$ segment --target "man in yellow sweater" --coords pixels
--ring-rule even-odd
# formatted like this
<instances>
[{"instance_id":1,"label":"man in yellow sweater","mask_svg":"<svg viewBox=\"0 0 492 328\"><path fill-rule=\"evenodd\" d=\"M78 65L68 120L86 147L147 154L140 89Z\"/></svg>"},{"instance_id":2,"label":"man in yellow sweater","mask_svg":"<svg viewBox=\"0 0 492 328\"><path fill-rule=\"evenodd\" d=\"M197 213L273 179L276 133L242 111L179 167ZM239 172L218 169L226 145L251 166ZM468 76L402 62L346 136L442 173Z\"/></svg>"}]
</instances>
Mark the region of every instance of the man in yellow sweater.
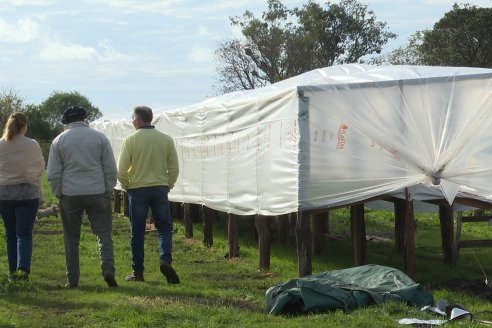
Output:
<instances>
[{"instance_id":1,"label":"man in yellow sweater","mask_svg":"<svg viewBox=\"0 0 492 328\"><path fill-rule=\"evenodd\" d=\"M144 281L144 239L148 209L150 208L155 225L158 232L160 244L160 270L166 278L168 283L179 284L179 278L172 266L172 219L169 208L168 193L173 187L177 179L179 171L179 165L173 139L169 136L159 131L151 125L153 114L150 108L143 106L134 108L133 125L137 131L128 136L123 142L118 162L118 179L123 189L127 191L129 199L129 209L131 228L132 274L126 277L126 281Z\"/></svg>"}]
</instances>

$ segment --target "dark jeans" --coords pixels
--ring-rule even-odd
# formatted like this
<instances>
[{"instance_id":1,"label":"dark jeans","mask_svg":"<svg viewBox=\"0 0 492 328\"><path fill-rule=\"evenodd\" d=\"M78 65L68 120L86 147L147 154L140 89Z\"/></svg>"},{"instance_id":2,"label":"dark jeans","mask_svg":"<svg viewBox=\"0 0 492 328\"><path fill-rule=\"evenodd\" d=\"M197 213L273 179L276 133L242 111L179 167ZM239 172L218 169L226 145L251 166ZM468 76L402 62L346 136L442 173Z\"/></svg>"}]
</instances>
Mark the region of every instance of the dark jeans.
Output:
<instances>
[{"instance_id":1,"label":"dark jeans","mask_svg":"<svg viewBox=\"0 0 492 328\"><path fill-rule=\"evenodd\" d=\"M9 270L12 273L19 269L29 273L31 264L32 252L32 236L33 228L39 205L39 199L32 199L28 200L0 200L0 213L4 221Z\"/></svg>"},{"instance_id":2,"label":"dark jeans","mask_svg":"<svg viewBox=\"0 0 492 328\"><path fill-rule=\"evenodd\" d=\"M157 229L160 243L160 260L165 262L171 265L172 259L172 219L170 214L168 196L169 188L166 186L154 186L131 189L128 190L130 212L129 210L131 228L132 267L134 272L144 272L144 238L145 234L147 213L150 208L156 229Z\"/></svg>"},{"instance_id":3,"label":"dark jeans","mask_svg":"<svg viewBox=\"0 0 492 328\"><path fill-rule=\"evenodd\" d=\"M75 285L79 283L80 274L79 263L79 248L81 232L82 216L84 211L86 212L92 232L96 235L97 239L102 273L109 272L115 273L114 260L114 256L112 236L112 223L111 202L108 196L102 194L98 195L62 196L60 200L60 205L64 236L67 277L68 282Z\"/></svg>"}]
</instances>

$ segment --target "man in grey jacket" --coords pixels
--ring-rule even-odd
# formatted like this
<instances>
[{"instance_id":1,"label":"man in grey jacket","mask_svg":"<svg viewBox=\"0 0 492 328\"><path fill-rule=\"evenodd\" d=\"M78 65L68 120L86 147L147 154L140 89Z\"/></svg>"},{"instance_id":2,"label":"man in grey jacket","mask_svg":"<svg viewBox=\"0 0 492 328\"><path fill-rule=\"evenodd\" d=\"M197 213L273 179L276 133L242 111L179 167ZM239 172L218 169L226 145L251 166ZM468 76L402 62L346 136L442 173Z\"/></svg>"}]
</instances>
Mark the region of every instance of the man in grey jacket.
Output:
<instances>
[{"instance_id":1,"label":"man in grey jacket","mask_svg":"<svg viewBox=\"0 0 492 328\"><path fill-rule=\"evenodd\" d=\"M85 121L87 114L84 108L71 105L63 114L62 123L68 125L65 131L56 137L52 143L48 162L47 173L53 192L60 200L60 205L64 236L67 276L66 288L73 288L78 287L80 274L79 265L79 246L81 230L82 214L86 211L93 233L97 236L102 274L109 287L116 287L112 233L112 218L110 196L116 183L117 171L114 156L108 139L101 133L90 128Z\"/></svg>"}]
</instances>

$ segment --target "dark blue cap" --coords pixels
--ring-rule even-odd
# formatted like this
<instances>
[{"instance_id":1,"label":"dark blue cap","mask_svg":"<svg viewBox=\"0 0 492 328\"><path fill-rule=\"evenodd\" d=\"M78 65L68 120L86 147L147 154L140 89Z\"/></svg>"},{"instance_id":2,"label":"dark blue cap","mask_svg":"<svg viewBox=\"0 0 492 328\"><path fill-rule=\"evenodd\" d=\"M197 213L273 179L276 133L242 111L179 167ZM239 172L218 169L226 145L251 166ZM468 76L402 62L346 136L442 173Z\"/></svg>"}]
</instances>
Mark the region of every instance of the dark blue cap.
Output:
<instances>
[{"instance_id":1,"label":"dark blue cap","mask_svg":"<svg viewBox=\"0 0 492 328\"><path fill-rule=\"evenodd\" d=\"M83 107L75 106L69 106L64 112L62 118L62 123L64 124L68 124L73 122L78 121L84 120L87 116L87 112L86 111Z\"/></svg>"}]
</instances>

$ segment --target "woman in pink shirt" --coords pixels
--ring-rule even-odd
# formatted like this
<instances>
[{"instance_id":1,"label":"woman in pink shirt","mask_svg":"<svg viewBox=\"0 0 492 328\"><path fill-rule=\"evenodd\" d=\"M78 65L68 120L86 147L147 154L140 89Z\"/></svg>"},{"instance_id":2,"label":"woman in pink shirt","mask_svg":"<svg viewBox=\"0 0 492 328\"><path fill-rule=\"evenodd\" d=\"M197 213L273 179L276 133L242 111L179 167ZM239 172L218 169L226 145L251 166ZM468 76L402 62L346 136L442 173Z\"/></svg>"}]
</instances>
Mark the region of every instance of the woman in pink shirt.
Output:
<instances>
[{"instance_id":1,"label":"woman in pink shirt","mask_svg":"<svg viewBox=\"0 0 492 328\"><path fill-rule=\"evenodd\" d=\"M29 280L32 252L32 235L34 223L38 209L41 192L41 184L40 179L44 171L45 164L39 144L35 140L25 137L27 129L27 117L22 113L18 112L10 115L5 126L0 142L0 214L4 222L9 269L10 273L9 277L10 281L21 280Z\"/></svg>"}]
</instances>

